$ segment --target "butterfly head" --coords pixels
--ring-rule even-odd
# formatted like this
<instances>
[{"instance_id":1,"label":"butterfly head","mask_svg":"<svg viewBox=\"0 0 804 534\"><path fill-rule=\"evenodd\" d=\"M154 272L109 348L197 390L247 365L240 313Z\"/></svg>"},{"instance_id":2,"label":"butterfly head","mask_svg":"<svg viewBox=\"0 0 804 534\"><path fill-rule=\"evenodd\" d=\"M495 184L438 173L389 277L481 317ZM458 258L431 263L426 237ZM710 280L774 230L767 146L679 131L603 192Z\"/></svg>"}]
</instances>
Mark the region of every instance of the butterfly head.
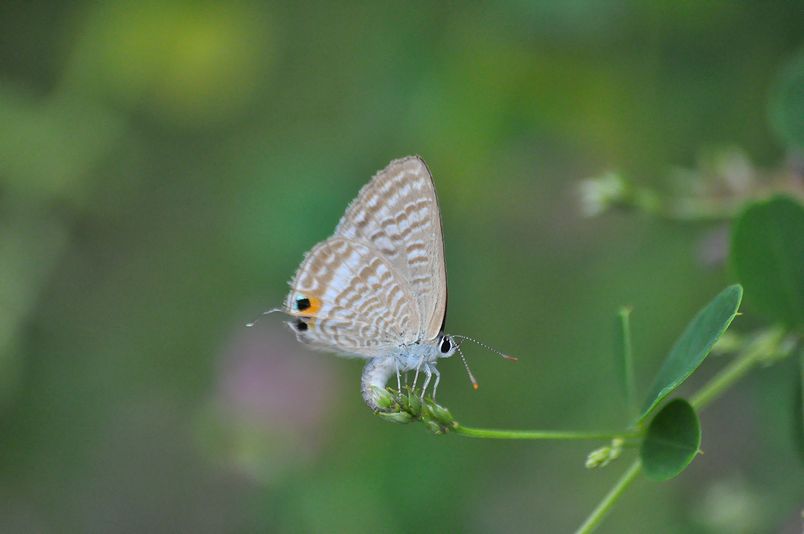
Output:
<instances>
[{"instance_id":1,"label":"butterfly head","mask_svg":"<svg viewBox=\"0 0 804 534\"><path fill-rule=\"evenodd\" d=\"M457 345L450 335L442 334L438 339L438 344L439 358L447 358L451 356L455 353L457 349Z\"/></svg>"}]
</instances>

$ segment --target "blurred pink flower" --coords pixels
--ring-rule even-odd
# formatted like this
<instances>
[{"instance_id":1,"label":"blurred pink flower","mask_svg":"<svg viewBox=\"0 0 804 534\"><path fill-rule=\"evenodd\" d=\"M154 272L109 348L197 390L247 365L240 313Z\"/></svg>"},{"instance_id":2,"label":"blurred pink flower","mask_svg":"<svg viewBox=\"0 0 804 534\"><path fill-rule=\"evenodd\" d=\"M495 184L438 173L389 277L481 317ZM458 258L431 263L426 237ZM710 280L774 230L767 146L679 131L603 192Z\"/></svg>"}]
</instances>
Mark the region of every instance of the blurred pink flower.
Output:
<instances>
[{"instance_id":1,"label":"blurred pink flower","mask_svg":"<svg viewBox=\"0 0 804 534\"><path fill-rule=\"evenodd\" d=\"M219 398L224 407L232 416L249 419L255 424L266 424L292 427L299 430L306 430L317 427L329 410L328 406L333 400L334 388L332 382L335 378L331 357L321 353L314 353L298 344L291 332L278 326L258 323L254 328L240 328L236 330L233 342L221 355L218 392Z\"/></svg>"},{"instance_id":2,"label":"blurred pink flower","mask_svg":"<svg viewBox=\"0 0 804 534\"><path fill-rule=\"evenodd\" d=\"M233 340L221 351L218 376L210 411L213 419L204 421L215 428L216 442L223 441L225 446L214 447L240 470L262 481L271 481L294 465L312 461L321 449L327 430L326 420L337 404L338 377L332 356L312 352L297 343L292 333L266 320L252 328L235 325Z\"/></svg>"}]
</instances>

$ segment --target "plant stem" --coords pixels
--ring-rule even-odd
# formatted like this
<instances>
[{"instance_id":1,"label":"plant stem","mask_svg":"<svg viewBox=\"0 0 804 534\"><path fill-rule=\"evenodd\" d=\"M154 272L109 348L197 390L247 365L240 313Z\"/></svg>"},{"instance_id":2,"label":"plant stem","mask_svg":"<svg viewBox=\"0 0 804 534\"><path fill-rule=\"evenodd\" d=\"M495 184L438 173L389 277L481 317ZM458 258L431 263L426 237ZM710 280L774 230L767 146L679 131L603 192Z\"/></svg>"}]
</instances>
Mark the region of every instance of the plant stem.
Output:
<instances>
[{"instance_id":1,"label":"plant stem","mask_svg":"<svg viewBox=\"0 0 804 534\"><path fill-rule=\"evenodd\" d=\"M641 470L641 462L637 458L612 488L579 528L575 534L587 534L591 532L595 529L626 490L636 478Z\"/></svg>"},{"instance_id":2,"label":"plant stem","mask_svg":"<svg viewBox=\"0 0 804 534\"><path fill-rule=\"evenodd\" d=\"M630 323L630 319L631 307L622 307L618 313L619 325L620 329L619 333L622 344L620 348L622 352L622 360L626 402L627 408L631 413L632 418L637 416L637 407L635 401L635 385Z\"/></svg>"},{"instance_id":3,"label":"plant stem","mask_svg":"<svg viewBox=\"0 0 804 534\"><path fill-rule=\"evenodd\" d=\"M784 331L779 328L774 328L763 333L745 348L743 352L717 374L697 392L690 398L690 403L698 412L719 396L764 359L776 353L784 336Z\"/></svg>"},{"instance_id":4,"label":"plant stem","mask_svg":"<svg viewBox=\"0 0 804 534\"><path fill-rule=\"evenodd\" d=\"M662 199L660 194L651 189L643 188L636 188L624 203L626 206L630 206L652 216L670 221L687 222L719 221L733 219L740 204L733 202L718 201L713 199L698 200L686 198Z\"/></svg>"},{"instance_id":5,"label":"plant stem","mask_svg":"<svg viewBox=\"0 0 804 534\"><path fill-rule=\"evenodd\" d=\"M776 354L779 350L786 332L780 328L772 328L762 333L749 344L732 362L719 372L690 399L690 404L698 411L717 398L758 364ZM641 471L641 464L638 458L628 469L580 527L575 534L583 534L591 532L595 529Z\"/></svg>"},{"instance_id":6,"label":"plant stem","mask_svg":"<svg viewBox=\"0 0 804 534\"><path fill-rule=\"evenodd\" d=\"M457 434L463 435L468 437L492 439L529 440L609 440L617 438L627 438L632 436L630 434L596 433L590 433L566 431L533 431L511 430L489 429L469 427L458 425L452 429Z\"/></svg>"}]
</instances>

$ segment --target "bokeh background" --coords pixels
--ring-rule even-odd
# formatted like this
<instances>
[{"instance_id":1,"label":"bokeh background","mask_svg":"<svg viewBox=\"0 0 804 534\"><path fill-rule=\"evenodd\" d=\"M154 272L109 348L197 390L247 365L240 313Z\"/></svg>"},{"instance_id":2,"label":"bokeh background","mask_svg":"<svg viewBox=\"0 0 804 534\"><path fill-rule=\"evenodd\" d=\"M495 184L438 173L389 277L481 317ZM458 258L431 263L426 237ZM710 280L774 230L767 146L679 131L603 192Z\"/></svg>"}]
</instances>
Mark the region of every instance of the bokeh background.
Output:
<instances>
[{"instance_id":1,"label":"bokeh background","mask_svg":"<svg viewBox=\"0 0 804 534\"><path fill-rule=\"evenodd\" d=\"M515 365L473 346L466 353L482 388L474 393L458 360L443 361L440 399L465 425L578 430L619 429L627 422L613 364L613 317L619 305L632 304L637 376L642 393L672 342L695 311L733 279L723 264L728 227L720 222L668 222L630 213L583 218L575 192L579 179L618 169L641 184L671 191L678 175L697 188L713 173L767 181L793 166L803 121L777 101L801 89L804 20L799 2L514 2L495 3L163 2L3 2L0 6L0 532L565 532L576 528L627 465L623 461L594 473L583 468L591 443L508 443L429 435L421 425L392 425L372 415L359 398L361 362L305 351L274 315L244 328L261 310L280 304L304 251L330 234L349 200L375 171L397 156L421 153L433 170L443 212L450 291L449 331L474 336L521 358ZM797 532L802 489L790 410L796 367L780 366L756 372L703 414L705 454L671 484L642 482L614 509L603 532ZM692 381L692 388L723 365L713 358Z\"/></svg>"}]
</instances>

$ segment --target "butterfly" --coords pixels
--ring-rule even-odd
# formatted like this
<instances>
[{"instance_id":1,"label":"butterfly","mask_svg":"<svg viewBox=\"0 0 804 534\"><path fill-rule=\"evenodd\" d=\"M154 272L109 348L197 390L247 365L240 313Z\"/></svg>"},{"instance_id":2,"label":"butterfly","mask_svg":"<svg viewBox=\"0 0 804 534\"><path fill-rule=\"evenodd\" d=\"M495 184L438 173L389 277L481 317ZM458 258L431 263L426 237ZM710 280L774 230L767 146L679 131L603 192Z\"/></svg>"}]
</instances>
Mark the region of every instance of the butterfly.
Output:
<instances>
[{"instance_id":1,"label":"butterfly","mask_svg":"<svg viewBox=\"0 0 804 534\"><path fill-rule=\"evenodd\" d=\"M447 307L447 284L440 210L432 176L421 156L410 156L394 160L374 176L349 205L331 237L317 244L306 254L290 284L291 288L283 307L273 311L282 311L293 319L287 323L301 342L314 349L368 359L360 378L363 401L374 411L381 411L377 397L394 374L398 385L401 390L400 374L415 370L414 389L420 372L425 375L422 398L432 378L436 377L431 394L434 398L441 377L436 365L439 359L451 357L459 348L457 340L466 336L449 336L444 332ZM467 367L473 386L478 384Z\"/></svg>"}]
</instances>

